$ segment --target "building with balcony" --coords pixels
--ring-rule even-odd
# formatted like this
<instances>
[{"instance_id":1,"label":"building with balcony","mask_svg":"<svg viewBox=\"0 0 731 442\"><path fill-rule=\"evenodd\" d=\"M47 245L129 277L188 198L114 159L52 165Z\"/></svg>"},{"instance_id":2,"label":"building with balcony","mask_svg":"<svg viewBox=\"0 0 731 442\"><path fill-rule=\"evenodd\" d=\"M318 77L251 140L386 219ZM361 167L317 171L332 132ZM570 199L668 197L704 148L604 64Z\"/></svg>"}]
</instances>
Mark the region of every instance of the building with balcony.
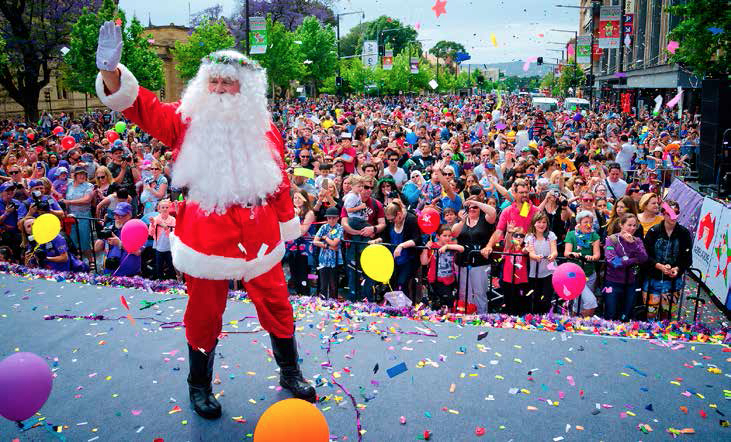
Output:
<instances>
[{"instance_id":1,"label":"building with balcony","mask_svg":"<svg viewBox=\"0 0 731 442\"><path fill-rule=\"evenodd\" d=\"M682 87L684 91L681 107L692 111L699 110L701 79L668 60L670 55L666 49L669 40L668 35L680 22L680 18L667 13L667 7L685 2L685 0L624 0L624 15L631 16L632 32L621 38L622 55L619 49L603 49L601 56L593 57L594 93L595 97L618 101L620 94L629 94L633 106L654 106L654 98L660 94L666 102L677 94L678 87ZM592 13L592 3L609 6L621 6L622 0L581 0L582 7L579 11L580 35L590 35L593 28L595 33L594 43L597 44L596 33L597 28L592 26L593 19L598 20L598 10ZM593 66L587 66L585 70L589 74Z\"/></svg>"}]
</instances>

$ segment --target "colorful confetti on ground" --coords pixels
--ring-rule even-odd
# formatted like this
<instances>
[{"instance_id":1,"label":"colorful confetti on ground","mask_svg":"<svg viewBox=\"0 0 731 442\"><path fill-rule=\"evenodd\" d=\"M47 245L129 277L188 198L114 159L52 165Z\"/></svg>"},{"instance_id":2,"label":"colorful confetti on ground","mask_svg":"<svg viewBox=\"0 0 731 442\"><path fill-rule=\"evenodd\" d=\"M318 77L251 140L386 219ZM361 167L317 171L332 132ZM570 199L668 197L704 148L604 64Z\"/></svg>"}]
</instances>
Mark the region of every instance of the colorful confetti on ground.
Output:
<instances>
[{"instance_id":1,"label":"colorful confetti on ground","mask_svg":"<svg viewBox=\"0 0 731 442\"><path fill-rule=\"evenodd\" d=\"M488 440L666 440L668 436L718 440L728 439L729 367L731 348L721 343L726 332L710 331L698 325L619 323L556 317L513 318L501 315L472 318L439 316L422 308L401 310L363 304L339 304L315 298L294 299L302 370L321 396L317 405L327 419L333 441L408 440L460 441L481 438ZM113 279L26 272L0 276L0 358L19 351L35 352L47 360L55 375L52 395L40 413L19 427L9 421L0 421L0 435L7 440L250 440L259 417L272 403L290 396L278 386L278 374L266 333L259 326L252 303L242 294L234 292L228 304L214 370L214 392L224 406L224 417L211 423L194 415L187 404L187 356L182 319L186 301L180 285L132 279Z\"/></svg>"}]
</instances>

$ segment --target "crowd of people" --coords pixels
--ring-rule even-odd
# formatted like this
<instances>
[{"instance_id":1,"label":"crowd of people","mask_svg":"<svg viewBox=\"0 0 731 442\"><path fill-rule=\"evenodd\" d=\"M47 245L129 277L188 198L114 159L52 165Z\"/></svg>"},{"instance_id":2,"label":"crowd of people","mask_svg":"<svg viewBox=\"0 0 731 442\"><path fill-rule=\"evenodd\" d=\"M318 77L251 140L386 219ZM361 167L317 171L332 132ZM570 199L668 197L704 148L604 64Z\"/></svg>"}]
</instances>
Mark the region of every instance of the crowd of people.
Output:
<instances>
[{"instance_id":1,"label":"crowd of people","mask_svg":"<svg viewBox=\"0 0 731 442\"><path fill-rule=\"evenodd\" d=\"M691 261L691 234L675 220L680 209L676 202L663 199L663 190L678 172L694 165L700 127L694 115L666 110L653 114L642 108L635 114L620 113L611 103L598 101L594 109L539 110L528 99L519 95L491 94L470 96L321 97L316 99L271 101L271 116L286 143L286 160L302 237L285 245L291 293L342 300L382 302L385 292L401 292L414 303L423 302L440 311L542 313L563 306L550 280L557 265L569 261L580 264L588 280L579 298L567 305L567 312L623 320L669 316L682 290ZM4 261L60 271L92 271L119 276L139 275L161 279L180 278L172 264L169 233L175 229L176 202L185 198L187 190L170 187L175 168L170 149L110 111L97 111L80 117L43 115L35 125L4 120L1 133L0 202L2 254ZM393 252L395 269L389 286L374 281L363 272L359 258L366 246L379 242ZM120 230L133 217L149 224L148 245L129 254L121 244ZM32 235L33 221L44 212L58 216L64 228L57 238L38 247ZM425 209L436 209L441 221L435 232L426 234L419 224Z\"/></svg>"}]
</instances>

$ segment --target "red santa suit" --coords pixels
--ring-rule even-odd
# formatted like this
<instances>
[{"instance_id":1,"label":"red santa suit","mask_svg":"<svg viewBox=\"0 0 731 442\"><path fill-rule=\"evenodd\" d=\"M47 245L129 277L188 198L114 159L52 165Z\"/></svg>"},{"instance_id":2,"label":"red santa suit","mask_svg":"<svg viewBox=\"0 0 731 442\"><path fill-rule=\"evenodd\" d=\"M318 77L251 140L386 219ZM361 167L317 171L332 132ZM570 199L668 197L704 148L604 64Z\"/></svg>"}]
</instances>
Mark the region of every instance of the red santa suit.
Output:
<instances>
[{"instance_id":1,"label":"red santa suit","mask_svg":"<svg viewBox=\"0 0 731 442\"><path fill-rule=\"evenodd\" d=\"M271 126L263 130L269 154L276 163L274 171L276 177L275 186L263 197L245 204L220 202L215 208L200 203L212 197L210 184L216 182L217 176L200 177L209 181L195 188L197 179L191 171L191 164L185 166L193 187L189 190L189 199L179 206L175 231L171 233L171 250L175 267L185 274L189 299L184 318L187 340L193 348L208 351L214 347L222 325L221 319L226 305L229 280L243 280L245 290L255 306L263 328L278 338L291 338L294 330L292 309L281 263L285 251L284 243L300 236L299 221L295 215L290 193L290 184L284 169L284 144L278 131L270 122ZM171 103L160 102L155 94L140 86L129 70L119 64L121 88L113 94L108 94L100 76L97 80L97 93L103 103L114 110L121 111L125 117L138 125L141 129L159 140L173 150L173 185L177 168L187 149L205 149L207 146L185 144L192 123L180 111L181 102ZM230 193L229 201L237 201L236 193ZM188 157L187 163L195 162L197 157ZM224 199L229 189L221 189Z\"/></svg>"}]
</instances>

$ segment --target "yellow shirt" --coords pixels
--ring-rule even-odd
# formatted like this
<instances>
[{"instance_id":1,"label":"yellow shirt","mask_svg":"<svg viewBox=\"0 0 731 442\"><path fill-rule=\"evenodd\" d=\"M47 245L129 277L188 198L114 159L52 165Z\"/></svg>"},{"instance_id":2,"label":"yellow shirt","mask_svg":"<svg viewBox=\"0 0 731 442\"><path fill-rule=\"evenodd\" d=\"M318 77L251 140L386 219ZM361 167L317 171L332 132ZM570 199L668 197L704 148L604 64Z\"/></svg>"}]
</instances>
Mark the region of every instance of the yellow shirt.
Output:
<instances>
[{"instance_id":1,"label":"yellow shirt","mask_svg":"<svg viewBox=\"0 0 731 442\"><path fill-rule=\"evenodd\" d=\"M655 219L650 222L644 222L640 221L641 226L642 224L644 235L646 235L650 229L651 228L656 225L662 223L664 220L663 216L658 215Z\"/></svg>"},{"instance_id":2,"label":"yellow shirt","mask_svg":"<svg viewBox=\"0 0 731 442\"><path fill-rule=\"evenodd\" d=\"M515 141L516 133L516 132L511 130L507 133L507 137L508 141L512 143L513 142Z\"/></svg>"},{"instance_id":3,"label":"yellow shirt","mask_svg":"<svg viewBox=\"0 0 731 442\"><path fill-rule=\"evenodd\" d=\"M566 167L565 171L570 172L575 172L576 168L573 162L569 159L564 157L564 158L557 157L553 160L557 166L559 170L564 170L562 165L566 163Z\"/></svg>"}]
</instances>

